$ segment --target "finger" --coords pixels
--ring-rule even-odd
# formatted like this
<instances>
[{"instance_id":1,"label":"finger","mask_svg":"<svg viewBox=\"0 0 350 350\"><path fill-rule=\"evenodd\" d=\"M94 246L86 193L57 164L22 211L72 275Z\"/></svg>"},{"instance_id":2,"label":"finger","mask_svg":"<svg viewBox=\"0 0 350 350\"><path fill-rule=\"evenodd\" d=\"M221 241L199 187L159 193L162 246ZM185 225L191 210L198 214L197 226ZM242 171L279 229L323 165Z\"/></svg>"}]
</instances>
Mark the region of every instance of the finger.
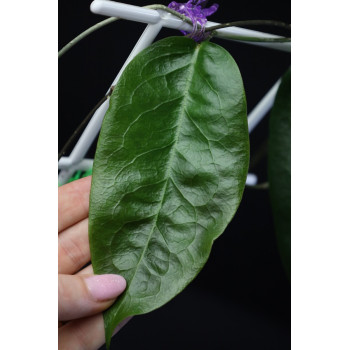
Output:
<instances>
[{"instance_id":1,"label":"finger","mask_svg":"<svg viewBox=\"0 0 350 350\"><path fill-rule=\"evenodd\" d=\"M92 275L93 273L93 269L91 264L89 265L83 269L76 273L76 275Z\"/></svg>"},{"instance_id":2,"label":"finger","mask_svg":"<svg viewBox=\"0 0 350 350\"><path fill-rule=\"evenodd\" d=\"M82 267L90 261L90 254L88 234L88 217L74 225L69 227L59 234L58 239L58 273L65 274L73 274L80 270Z\"/></svg>"},{"instance_id":3,"label":"finger","mask_svg":"<svg viewBox=\"0 0 350 350\"><path fill-rule=\"evenodd\" d=\"M76 275L58 275L58 321L66 321L93 315L102 311L112 305L116 298L118 296L125 290L126 282L124 278L118 275L108 274L104 275L78 276Z\"/></svg>"},{"instance_id":4,"label":"finger","mask_svg":"<svg viewBox=\"0 0 350 350\"><path fill-rule=\"evenodd\" d=\"M88 216L89 202L89 198L91 183L91 176L71 182L58 188L58 233L70 226L82 220Z\"/></svg>"},{"instance_id":5,"label":"finger","mask_svg":"<svg viewBox=\"0 0 350 350\"><path fill-rule=\"evenodd\" d=\"M96 350L105 343L105 335L103 318L104 317L100 314L87 318L70 322L62 327L58 331L58 350L68 350L72 349L79 350ZM118 325L114 333L115 335L132 317L128 317Z\"/></svg>"}]
</instances>

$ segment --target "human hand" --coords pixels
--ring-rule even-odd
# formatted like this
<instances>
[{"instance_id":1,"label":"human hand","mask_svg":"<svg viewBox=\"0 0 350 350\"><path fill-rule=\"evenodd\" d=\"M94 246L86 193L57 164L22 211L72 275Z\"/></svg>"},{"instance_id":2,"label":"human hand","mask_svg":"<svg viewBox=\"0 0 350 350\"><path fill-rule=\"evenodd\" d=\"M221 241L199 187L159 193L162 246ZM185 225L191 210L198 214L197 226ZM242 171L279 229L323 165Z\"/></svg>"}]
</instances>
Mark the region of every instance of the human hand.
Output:
<instances>
[{"instance_id":1,"label":"human hand","mask_svg":"<svg viewBox=\"0 0 350 350\"><path fill-rule=\"evenodd\" d=\"M58 310L58 350L69 349L95 350L105 343L104 325L102 311L111 306L117 297L125 290L126 282L122 276L116 275L94 275L91 265L82 269L90 260L90 254L88 236L88 219L89 197L91 182L91 177L87 177L59 187L58 194ZM117 327L115 333L129 320L127 319Z\"/></svg>"}]
</instances>

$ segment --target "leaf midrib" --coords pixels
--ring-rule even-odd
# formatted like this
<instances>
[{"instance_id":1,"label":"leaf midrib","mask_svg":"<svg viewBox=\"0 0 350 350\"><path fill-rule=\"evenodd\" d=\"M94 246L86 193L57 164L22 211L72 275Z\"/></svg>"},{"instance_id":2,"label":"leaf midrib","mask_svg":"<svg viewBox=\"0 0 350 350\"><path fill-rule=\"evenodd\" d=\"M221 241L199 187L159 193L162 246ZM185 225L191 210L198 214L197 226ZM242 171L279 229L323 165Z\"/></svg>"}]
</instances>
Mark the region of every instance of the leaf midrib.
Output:
<instances>
[{"instance_id":1,"label":"leaf midrib","mask_svg":"<svg viewBox=\"0 0 350 350\"><path fill-rule=\"evenodd\" d=\"M166 191L170 177L170 174L172 167L171 165L178 141L182 123L186 113L186 106L188 98L188 93L194 74L196 62L199 52L201 45L197 45L194 52L193 57L190 63L190 73L187 82L184 96L183 101L181 104L181 113L178 124L175 137L175 141L171 149L169 158L168 163L166 168L165 179L166 179L163 190L162 194L162 198L156 215L154 219L154 223L150 231L149 236L139 260L136 266L135 271L124 293L123 292L123 297L119 299L120 301L118 307L115 312L119 310L120 306L122 303L136 275L139 268L141 262L148 248L149 243L153 235L156 226L157 226L159 214L163 205Z\"/></svg>"}]
</instances>

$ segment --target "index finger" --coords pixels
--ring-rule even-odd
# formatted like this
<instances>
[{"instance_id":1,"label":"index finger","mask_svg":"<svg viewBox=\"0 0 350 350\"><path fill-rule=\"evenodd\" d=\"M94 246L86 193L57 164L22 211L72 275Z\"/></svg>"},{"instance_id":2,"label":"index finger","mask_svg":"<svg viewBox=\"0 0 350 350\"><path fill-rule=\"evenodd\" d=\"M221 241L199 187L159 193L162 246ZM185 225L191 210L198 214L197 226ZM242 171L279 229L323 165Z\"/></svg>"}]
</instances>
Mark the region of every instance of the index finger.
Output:
<instances>
[{"instance_id":1,"label":"index finger","mask_svg":"<svg viewBox=\"0 0 350 350\"><path fill-rule=\"evenodd\" d=\"M89 207L89 198L91 183L91 176L83 178L59 187L58 192L58 232L59 232L80 221L87 217L88 217Z\"/></svg>"}]
</instances>

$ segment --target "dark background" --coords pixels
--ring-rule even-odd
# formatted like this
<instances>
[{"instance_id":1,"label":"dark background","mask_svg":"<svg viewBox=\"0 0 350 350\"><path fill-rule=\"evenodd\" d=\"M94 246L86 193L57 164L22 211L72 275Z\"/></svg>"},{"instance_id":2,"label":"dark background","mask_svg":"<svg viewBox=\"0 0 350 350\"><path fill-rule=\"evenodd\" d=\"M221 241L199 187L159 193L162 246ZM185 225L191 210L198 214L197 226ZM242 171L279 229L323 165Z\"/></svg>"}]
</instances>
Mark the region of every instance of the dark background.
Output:
<instances>
[{"instance_id":1,"label":"dark background","mask_svg":"<svg viewBox=\"0 0 350 350\"><path fill-rule=\"evenodd\" d=\"M215 243L209 260L195 280L179 295L166 305L148 314L135 317L112 340L112 349L242 349L277 350L290 349L290 283L284 272L278 253L275 238L268 191L246 188L242 202L233 220L219 239ZM124 21L116 21L89 36L63 56L59 61L59 145L60 149L81 121L106 92L145 27L139 23ZM212 41L225 47L235 59L241 71L246 91L249 112L287 69L290 64L290 54L214 38ZM218 0L219 10L208 19L218 22L253 19L273 19L290 23L290 1L271 0L238 2ZM84 30L105 18L91 13L88 1L59 1L59 49ZM250 171L258 175L260 183L267 180L267 160L266 151L268 136L268 117L250 134L251 150L251 162ZM253 29L284 35L289 33L269 27L257 27ZM180 34L173 30L163 29L157 39ZM141 6L153 3L149 1L130 1L130 3ZM95 144L87 155L93 159ZM169 4L165 0L155 2Z\"/></svg>"}]
</instances>

